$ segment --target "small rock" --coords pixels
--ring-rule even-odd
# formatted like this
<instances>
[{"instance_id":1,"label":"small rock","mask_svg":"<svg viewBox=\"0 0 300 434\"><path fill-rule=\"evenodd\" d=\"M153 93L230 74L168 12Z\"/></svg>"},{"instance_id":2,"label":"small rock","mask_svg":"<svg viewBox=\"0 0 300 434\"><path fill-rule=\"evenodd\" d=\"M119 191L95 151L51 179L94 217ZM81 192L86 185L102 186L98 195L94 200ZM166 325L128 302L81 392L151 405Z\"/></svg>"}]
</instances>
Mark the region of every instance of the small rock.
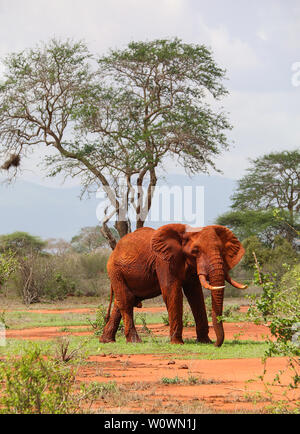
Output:
<instances>
[{"instance_id":1,"label":"small rock","mask_svg":"<svg viewBox=\"0 0 300 434\"><path fill-rule=\"evenodd\" d=\"M182 365L178 368L181 369L188 369L188 367L185 363L184 365Z\"/></svg>"},{"instance_id":2,"label":"small rock","mask_svg":"<svg viewBox=\"0 0 300 434\"><path fill-rule=\"evenodd\" d=\"M175 363L175 361L170 361L166 364L169 365L174 365Z\"/></svg>"}]
</instances>

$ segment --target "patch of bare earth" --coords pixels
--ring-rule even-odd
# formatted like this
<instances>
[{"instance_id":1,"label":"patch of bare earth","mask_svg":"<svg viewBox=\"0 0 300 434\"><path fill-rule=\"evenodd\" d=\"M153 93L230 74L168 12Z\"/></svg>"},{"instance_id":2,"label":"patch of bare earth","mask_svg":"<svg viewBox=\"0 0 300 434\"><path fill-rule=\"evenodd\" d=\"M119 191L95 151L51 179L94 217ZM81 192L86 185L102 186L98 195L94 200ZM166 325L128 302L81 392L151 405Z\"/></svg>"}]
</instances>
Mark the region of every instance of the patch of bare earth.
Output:
<instances>
[{"instance_id":1,"label":"patch of bare earth","mask_svg":"<svg viewBox=\"0 0 300 434\"><path fill-rule=\"evenodd\" d=\"M94 410L102 412L134 412L138 413L169 412L181 413L238 412L259 412L270 402L263 383L258 378L263 372L264 367L260 359L193 360L172 360L172 355L158 355L141 354L137 355L103 355L89 357L90 365L81 367L77 377L78 382L114 382L121 388L114 398L103 397L94 404ZM287 362L286 358L272 358L267 361L265 381L270 383L278 371L286 368ZM282 400L291 376L286 372L282 377L280 386L269 386L273 400ZM293 405L299 399L299 391L288 391L287 395ZM177 378L177 384L164 384L162 378L169 379Z\"/></svg>"},{"instance_id":2,"label":"patch of bare earth","mask_svg":"<svg viewBox=\"0 0 300 434\"><path fill-rule=\"evenodd\" d=\"M78 326L67 326L65 331L62 326L39 327L15 330L10 328L6 332L6 337L11 338L35 340L45 340L70 334L77 336L92 335L93 333L90 325L82 325ZM225 323L224 327L226 339L255 340L261 341L270 335L269 329L262 325L257 325L250 323L242 322L240 323ZM150 324L146 326L157 336L169 336L169 327L163 324ZM184 339L196 339L195 329L194 327L185 327L183 333ZM211 325L210 328L210 338L215 339L214 333ZM137 326L138 331L142 326Z\"/></svg>"},{"instance_id":3,"label":"patch of bare earth","mask_svg":"<svg viewBox=\"0 0 300 434\"><path fill-rule=\"evenodd\" d=\"M80 367L76 377L78 384L94 382L108 383L113 381L116 385L116 390L103 393L101 397L94 402L92 409L97 412L126 413L176 413L251 412L258 413L270 404L270 396L266 392L264 383L259 379L265 369L260 358L244 359L201 360L197 359L181 360L171 355L164 354L106 355L89 356L84 365ZM6 330L6 337L33 340L43 340L66 335L92 335L91 326L68 326L66 330L61 327L41 327L19 330ZM267 327L243 322L241 323L224 323L226 339L235 339L264 341L270 334ZM287 370L281 377L281 384L276 386L268 386L272 394L271 400L289 399L293 406L300 400L299 391L287 389L291 375ZM273 358L267 360L264 382L271 382L279 370L286 370L287 358ZM151 324L147 326L156 335L169 336L169 327L162 324ZM194 327L184 328L184 339L196 339ZM141 308L139 311L156 312L166 311L164 307ZM87 309L65 309L58 312L83 312ZM211 339L216 339L211 327L210 332Z\"/></svg>"}]
</instances>

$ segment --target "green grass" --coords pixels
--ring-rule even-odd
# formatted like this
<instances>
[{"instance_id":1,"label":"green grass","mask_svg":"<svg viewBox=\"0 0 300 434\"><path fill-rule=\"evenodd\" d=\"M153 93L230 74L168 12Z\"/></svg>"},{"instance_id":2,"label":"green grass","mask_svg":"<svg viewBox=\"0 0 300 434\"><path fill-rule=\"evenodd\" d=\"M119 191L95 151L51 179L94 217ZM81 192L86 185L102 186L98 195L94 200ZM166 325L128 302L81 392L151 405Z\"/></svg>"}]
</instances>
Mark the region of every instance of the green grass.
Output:
<instances>
[{"instance_id":1,"label":"green grass","mask_svg":"<svg viewBox=\"0 0 300 434\"><path fill-rule=\"evenodd\" d=\"M52 326L61 327L89 325L89 321L95 321L96 313L76 313L72 312L58 313L35 313L33 309L32 311L5 311L5 322L10 329L21 329L39 327L50 327ZM163 315L168 315L161 312L157 313L149 313L143 312L147 324L163 324ZM239 322L247 320L245 314L240 314L236 317L226 319L226 322ZM135 314L135 321L137 325L142 325L141 317L138 311ZM195 327L192 324L191 327Z\"/></svg>"},{"instance_id":2,"label":"green grass","mask_svg":"<svg viewBox=\"0 0 300 434\"><path fill-rule=\"evenodd\" d=\"M71 313L71 312L60 314L40 313L36 313L33 311L28 311L24 312L18 311L12 312L5 312L5 322L7 326L11 329L23 329L37 327L48 327L55 326L59 327L76 326L89 325L88 318L95 320L95 315L86 313Z\"/></svg>"},{"instance_id":3,"label":"green grass","mask_svg":"<svg viewBox=\"0 0 300 434\"><path fill-rule=\"evenodd\" d=\"M261 358L267 348L266 342L242 341L225 341L221 348L217 348L210 344L200 344L190 340L186 340L184 345L174 345L170 343L168 338L160 337L143 336L143 342L138 344L126 343L125 337L117 337L117 343L101 344L95 336L74 336L70 335L70 349L74 349L85 342L83 349L86 355L109 354L141 354L170 355L174 358L183 359L209 359L207 360L238 358ZM0 348L0 357L12 354L22 354L24 347L29 343L23 340L13 339L7 339L7 345ZM36 342L46 351L53 351L57 339L38 341Z\"/></svg>"}]
</instances>

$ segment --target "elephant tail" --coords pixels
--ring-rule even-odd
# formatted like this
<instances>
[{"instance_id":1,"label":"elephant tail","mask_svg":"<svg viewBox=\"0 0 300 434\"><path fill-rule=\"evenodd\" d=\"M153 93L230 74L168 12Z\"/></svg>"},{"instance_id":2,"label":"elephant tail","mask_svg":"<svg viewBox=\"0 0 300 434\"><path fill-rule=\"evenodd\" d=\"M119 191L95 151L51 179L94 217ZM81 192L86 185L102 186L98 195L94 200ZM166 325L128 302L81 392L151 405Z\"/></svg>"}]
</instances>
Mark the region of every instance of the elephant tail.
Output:
<instances>
[{"instance_id":1,"label":"elephant tail","mask_svg":"<svg viewBox=\"0 0 300 434\"><path fill-rule=\"evenodd\" d=\"M113 289L111 284L110 290L111 288L110 296L110 300L107 313L105 317L105 323L107 323L110 317L111 305L112 305L113 297L114 293L113 295Z\"/></svg>"}]
</instances>

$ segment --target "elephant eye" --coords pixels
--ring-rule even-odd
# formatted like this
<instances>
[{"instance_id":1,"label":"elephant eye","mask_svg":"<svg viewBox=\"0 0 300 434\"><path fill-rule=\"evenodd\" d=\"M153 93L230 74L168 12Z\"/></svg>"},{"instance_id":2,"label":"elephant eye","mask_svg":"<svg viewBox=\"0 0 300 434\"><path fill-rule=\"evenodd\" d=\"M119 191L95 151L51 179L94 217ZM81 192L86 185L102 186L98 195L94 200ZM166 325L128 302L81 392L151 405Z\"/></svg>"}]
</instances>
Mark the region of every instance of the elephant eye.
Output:
<instances>
[{"instance_id":1,"label":"elephant eye","mask_svg":"<svg viewBox=\"0 0 300 434\"><path fill-rule=\"evenodd\" d=\"M191 250L192 254L196 254L200 252L200 250L198 246L193 246L192 251Z\"/></svg>"}]
</instances>

